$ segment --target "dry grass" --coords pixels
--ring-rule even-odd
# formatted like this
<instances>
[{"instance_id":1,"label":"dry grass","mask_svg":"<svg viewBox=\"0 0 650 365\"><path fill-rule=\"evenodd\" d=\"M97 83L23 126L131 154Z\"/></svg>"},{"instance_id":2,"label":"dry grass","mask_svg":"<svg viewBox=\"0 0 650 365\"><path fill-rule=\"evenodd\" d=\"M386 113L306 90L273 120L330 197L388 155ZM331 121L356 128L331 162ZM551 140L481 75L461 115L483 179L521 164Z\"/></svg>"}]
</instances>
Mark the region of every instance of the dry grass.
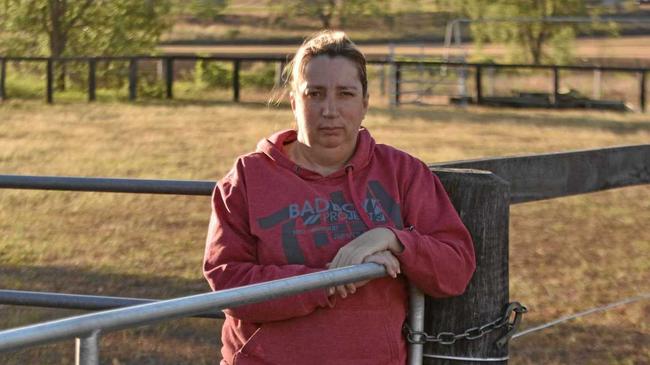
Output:
<instances>
[{"instance_id":1,"label":"dry grass","mask_svg":"<svg viewBox=\"0 0 650 365\"><path fill-rule=\"evenodd\" d=\"M199 271L210 204L205 197L192 197L8 190L0 190L0 288L159 298L187 295L208 290ZM9 102L0 105L0 174L23 174L216 180L228 170L236 156L252 149L260 138L292 124L288 108L270 109L254 104L95 104L75 103L47 106L37 102ZM511 207L511 297L530 307L523 326L529 326L637 293L650 292L650 232L645 227L650 219L649 185ZM564 112L473 108L468 109L407 107L394 111L376 103L365 123L379 141L397 146L428 162L647 143L650 139L650 118L646 115L568 111ZM642 364L648 357L650 306L645 302L575 321L512 342L512 364ZM202 319L188 319L107 335L102 342L102 362L114 364L214 364L218 356L218 322ZM0 364L63 364L72 362L73 344L68 342L0 355ZM8 328L79 312L0 306L0 328Z\"/></svg>"}]
</instances>

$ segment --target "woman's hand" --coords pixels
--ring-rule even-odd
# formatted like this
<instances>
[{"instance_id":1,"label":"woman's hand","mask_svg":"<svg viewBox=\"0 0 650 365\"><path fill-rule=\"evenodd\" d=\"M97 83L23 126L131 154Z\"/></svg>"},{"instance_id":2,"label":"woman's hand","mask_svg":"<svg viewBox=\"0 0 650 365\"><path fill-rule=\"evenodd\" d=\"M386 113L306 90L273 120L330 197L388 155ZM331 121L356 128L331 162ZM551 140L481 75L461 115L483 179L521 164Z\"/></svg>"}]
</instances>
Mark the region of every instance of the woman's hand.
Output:
<instances>
[{"instance_id":1,"label":"woman's hand","mask_svg":"<svg viewBox=\"0 0 650 365\"><path fill-rule=\"evenodd\" d=\"M354 265L364 262L375 262L385 265L389 274L394 277L399 273L399 263L393 254L399 253L403 250L403 246L397 239L394 233L389 229L381 227L368 231L351 241L340 249L332 261L329 266L330 269ZM353 294L360 285L352 284L337 286L335 289L343 299L348 293ZM330 288L330 294L333 294L333 288ZM374 255L382 252L382 254Z\"/></svg>"}]
</instances>

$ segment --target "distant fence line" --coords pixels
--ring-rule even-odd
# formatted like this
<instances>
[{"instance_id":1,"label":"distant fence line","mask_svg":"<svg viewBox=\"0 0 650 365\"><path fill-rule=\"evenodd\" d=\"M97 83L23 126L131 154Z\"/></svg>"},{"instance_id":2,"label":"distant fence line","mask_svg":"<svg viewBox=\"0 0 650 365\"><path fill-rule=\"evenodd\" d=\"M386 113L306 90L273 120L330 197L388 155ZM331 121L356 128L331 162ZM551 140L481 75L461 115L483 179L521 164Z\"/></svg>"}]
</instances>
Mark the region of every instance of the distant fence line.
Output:
<instances>
[{"instance_id":1,"label":"distant fence line","mask_svg":"<svg viewBox=\"0 0 650 365\"><path fill-rule=\"evenodd\" d=\"M50 57L0 57L0 101L11 96L7 94L5 85L7 72L6 66L8 62L42 62L46 64L46 83L45 88L46 100L49 104L54 102L54 63L86 62L88 66L88 101L96 101L96 62L129 61L128 82L128 99L134 102L137 98L138 72L138 61L151 60L162 62L165 82L165 97L173 100L174 68L175 61L213 61L232 62L232 87L233 95L232 99L235 103L240 101L240 70L242 62L255 62L276 63L281 66L287 63L290 56L283 55L238 54L236 55L219 55L201 56L197 55L125 56L69 57L54 58ZM473 63L402 59L394 59L381 56L368 58L368 64L391 65L394 69L392 76L391 105L400 105L402 79L402 69L407 66L442 66L469 68L474 69L476 104L484 104L483 81L483 70L492 69L517 69L548 70L552 71L553 95L551 106L557 107L561 80L560 71L566 70L573 71L618 72L637 74L639 91L639 108L643 113L646 109L646 85L647 75L650 69L646 67L618 67L590 65L550 65Z\"/></svg>"}]
</instances>

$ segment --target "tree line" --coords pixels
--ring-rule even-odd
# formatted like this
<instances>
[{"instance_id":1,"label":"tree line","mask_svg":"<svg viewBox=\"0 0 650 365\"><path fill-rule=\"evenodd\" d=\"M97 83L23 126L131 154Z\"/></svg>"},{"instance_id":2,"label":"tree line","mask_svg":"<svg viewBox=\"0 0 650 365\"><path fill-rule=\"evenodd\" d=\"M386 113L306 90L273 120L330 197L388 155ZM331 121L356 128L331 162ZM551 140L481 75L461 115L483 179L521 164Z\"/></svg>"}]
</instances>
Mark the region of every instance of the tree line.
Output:
<instances>
[{"instance_id":1,"label":"tree line","mask_svg":"<svg viewBox=\"0 0 650 365\"><path fill-rule=\"evenodd\" d=\"M189 15L199 19L216 20L235 0L0 0L0 55L61 56L108 56L152 53L164 32L170 29L179 14ZM488 42L497 42L510 45L518 61L541 63L548 60L565 61L570 53L570 43L582 25L575 23L550 23L540 20L525 22L475 22L470 26L472 38L478 45ZM447 14L448 19L463 17L477 21L494 18L523 18L538 19L561 16L592 16L598 14L599 7L588 6L587 0L403 0L401 6L407 4L412 10L427 5ZM323 28L343 28L354 23L359 16L382 17L389 19L395 5L395 0L366 1L362 0L260 0L259 6L268 9L269 16L278 17L297 16L311 18Z\"/></svg>"}]
</instances>

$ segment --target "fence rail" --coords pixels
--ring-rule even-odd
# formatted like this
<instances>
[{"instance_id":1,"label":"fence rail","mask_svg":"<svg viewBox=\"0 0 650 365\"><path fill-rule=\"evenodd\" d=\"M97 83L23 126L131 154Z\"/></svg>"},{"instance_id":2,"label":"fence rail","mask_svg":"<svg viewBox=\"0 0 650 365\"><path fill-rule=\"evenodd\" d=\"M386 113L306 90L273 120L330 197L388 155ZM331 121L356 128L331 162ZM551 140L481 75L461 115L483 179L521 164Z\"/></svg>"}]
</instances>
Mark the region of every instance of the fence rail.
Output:
<instances>
[{"instance_id":1,"label":"fence rail","mask_svg":"<svg viewBox=\"0 0 650 365\"><path fill-rule=\"evenodd\" d=\"M164 65L165 95L167 99L173 99L174 67L174 61L219 61L232 63L232 85L234 102L240 102L240 79L239 75L242 62L260 62L284 64L290 60L291 55L279 54L237 54L201 56L200 55L155 55L121 56L71 57L54 58L50 57L16 57L0 56L0 101L11 96L6 93L6 66L8 62L35 62L46 63L46 99L48 103L54 102L54 63L83 62L88 63L88 101L96 101L96 62L129 61L128 80L129 100L133 101L137 100L138 68L138 61L160 61ZM592 65L546 65L524 64L503 64L460 62L411 59L407 56L395 59L388 56L376 56L367 58L369 64L391 65L395 70L393 74L393 84L395 89L392 96L391 105L400 105L401 84L401 68L408 66L444 66L474 69L476 104L483 104L483 69L516 69L551 70L553 83L553 105L557 107L561 80L560 71L626 72L638 75L639 99L639 110L646 111L646 86L647 74L650 68L644 67L619 67Z\"/></svg>"},{"instance_id":2,"label":"fence rail","mask_svg":"<svg viewBox=\"0 0 650 365\"><path fill-rule=\"evenodd\" d=\"M96 311L101 310L112 309L156 302L161 300L152 299L89 295L69 294L12 290L0 290L0 303L8 305L29 306L54 308L65 309L75 309ZM211 312L198 315L195 317L206 318L225 318L223 312L219 311L213 311Z\"/></svg>"},{"instance_id":3,"label":"fence rail","mask_svg":"<svg viewBox=\"0 0 650 365\"><path fill-rule=\"evenodd\" d=\"M635 185L650 183L650 144L643 144L567 152L457 161L429 164L431 169L470 169L490 171L510 183L511 195L510 205ZM135 179L113 178L41 176L16 175L0 175L0 188L131 193L191 195L211 195L216 182L210 181Z\"/></svg>"}]
</instances>

